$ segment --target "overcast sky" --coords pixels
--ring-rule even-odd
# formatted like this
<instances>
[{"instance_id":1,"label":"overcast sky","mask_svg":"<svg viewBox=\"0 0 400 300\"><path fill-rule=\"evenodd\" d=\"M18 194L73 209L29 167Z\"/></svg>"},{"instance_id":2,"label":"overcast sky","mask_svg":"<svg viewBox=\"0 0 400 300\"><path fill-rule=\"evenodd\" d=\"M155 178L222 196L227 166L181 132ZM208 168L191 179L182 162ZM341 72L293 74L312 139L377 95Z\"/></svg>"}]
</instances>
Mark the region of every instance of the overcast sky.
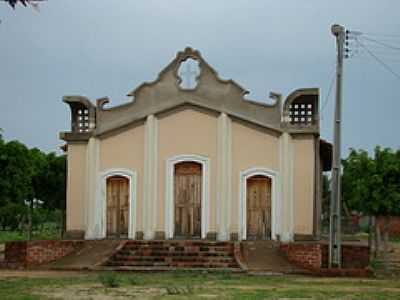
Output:
<instances>
[{"instance_id":1,"label":"overcast sky","mask_svg":"<svg viewBox=\"0 0 400 300\"><path fill-rule=\"evenodd\" d=\"M62 142L58 138L59 131L70 130L70 110L61 100L63 95L77 94L86 96L93 100L107 95L113 105L128 101L126 94L142 82L154 80L160 70L172 60L177 52L188 46L198 49L224 80L231 78L250 91L249 99L265 101L270 91L278 92L286 96L295 89L307 87L320 87L322 105L328 99L322 114L321 136L331 141L334 91L327 97L335 66L335 41L329 30L333 23L344 24L348 29L376 35L363 35L400 47L400 1L323 1L319 0L295 1L195 1L181 0L111 1L107 0L75 1L48 0L40 5L40 12L19 6L14 10L0 0L0 125L7 140L17 139L32 147L38 147L46 151L57 151ZM399 148L400 102L399 92L400 80L372 58L365 51L345 61L343 123L343 149L346 153L349 147L372 150L377 145ZM364 39L367 46L396 72L400 74L400 51L387 49Z\"/></svg>"}]
</instances>

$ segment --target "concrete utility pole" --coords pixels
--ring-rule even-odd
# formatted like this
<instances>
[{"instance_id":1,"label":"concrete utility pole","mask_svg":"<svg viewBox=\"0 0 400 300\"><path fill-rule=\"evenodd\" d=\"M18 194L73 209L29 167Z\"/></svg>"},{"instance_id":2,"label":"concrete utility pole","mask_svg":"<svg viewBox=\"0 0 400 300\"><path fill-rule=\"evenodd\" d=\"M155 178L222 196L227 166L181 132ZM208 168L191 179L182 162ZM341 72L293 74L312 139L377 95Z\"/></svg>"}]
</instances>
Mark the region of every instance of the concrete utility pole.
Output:
<instances>
[{"instance_id":1,"label":"concrete utility pole","mask_svg":"<svg viewBox=\"0 0 400 300\"><path fill-rule=\"evenodd\" d=\"M336 24L331 27L332 34L336 37L337 49L336 83L336 97L335 104L334 127L333 163L332 170L332 187L330 203L330 224L329 257L329 267L332 268L336 267L341 269L341 114L342 92L342 83L345 34L345 27Z\"/></svg>"}]
</instances>

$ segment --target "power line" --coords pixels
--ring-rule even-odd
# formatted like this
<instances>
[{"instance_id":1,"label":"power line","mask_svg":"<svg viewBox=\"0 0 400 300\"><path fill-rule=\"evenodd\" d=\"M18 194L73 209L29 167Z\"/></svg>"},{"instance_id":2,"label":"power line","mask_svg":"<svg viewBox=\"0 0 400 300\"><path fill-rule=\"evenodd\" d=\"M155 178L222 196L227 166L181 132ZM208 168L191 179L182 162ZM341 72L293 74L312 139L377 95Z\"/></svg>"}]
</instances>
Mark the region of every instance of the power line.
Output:
<instances>
[{"instance_id":1,"label":"power line","mask_svg":"<svg viewBox=\"0 0 400 300\"><path fill-rule=\"evenodd\" d=\"M364 39L381 45L387 48L389 48L395 50L400 51L400 47L396 47L381 41L380 41L366 37L361 37Z\"/></svg>"},{"instance_id":2,"label":"power line","mask_svg":"<svg viewBox=\"0 0 400 300\"><path fill-rule=\"evenodd\" d=\"M376 33L362 32L363 35L367 35L379 37L394 38L399 38L400 40L400 35L396 34L386 34Z\"/></svg>"},{"instance_id":3,"label":"power line","mask_svg":"<svg viewBox=\"0 0 400 300\"><path fill-rule=\"evenodd\" d=\"M328 92L324 100L324 101L321 106L321 118L323 118L323 113L329 100L330 95L333 87L333 85L335 81L335 73L334 71L332 77L329 87Z\"/></svg>"},{"instance_id":4,"label":"power line","mask_svg":"<svg viewBox=\"0 0 400 300\"><path fill-rule=\"evenodd\" d=\"M400 80L400 75L397 73L387 64L377 56L362 43L358 40L357 40L360 46L364 48L377 62L381 64L384 68L395 76Z\"/></svg>"}]
</instances>

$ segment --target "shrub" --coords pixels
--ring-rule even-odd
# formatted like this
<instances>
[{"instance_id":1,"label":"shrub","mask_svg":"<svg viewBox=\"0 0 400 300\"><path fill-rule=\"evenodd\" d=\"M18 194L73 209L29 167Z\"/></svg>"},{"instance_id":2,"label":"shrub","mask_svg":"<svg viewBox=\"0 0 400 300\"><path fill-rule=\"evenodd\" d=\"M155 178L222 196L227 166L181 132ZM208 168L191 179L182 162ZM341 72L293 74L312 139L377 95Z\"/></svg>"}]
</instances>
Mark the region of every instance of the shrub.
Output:
<instances>
[{"instance_id":1,"label":"shrub","mask_svg":"<svg viewBox=\"0 0 400 300\"><path fill-rule=\"evenodd\" d=\"M120 286L118 276L113 272L107 272L99 275L99 280L102 284L105 287L114 288Z\"/></svg>"}]
</instances>

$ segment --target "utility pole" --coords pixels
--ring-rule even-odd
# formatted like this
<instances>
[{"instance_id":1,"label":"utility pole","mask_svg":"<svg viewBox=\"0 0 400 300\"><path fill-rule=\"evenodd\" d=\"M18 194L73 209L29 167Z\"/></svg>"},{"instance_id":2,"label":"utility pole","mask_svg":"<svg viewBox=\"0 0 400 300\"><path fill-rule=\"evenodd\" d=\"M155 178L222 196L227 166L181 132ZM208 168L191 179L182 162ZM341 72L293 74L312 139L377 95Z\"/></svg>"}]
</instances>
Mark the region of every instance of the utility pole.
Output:
<instances>
[{"instance_id":1,"label":"utility pole","mask_svg":"<svg viewBox=\"0 0 400 300\"><path fill-rule=\"evenodd\" d=\"M341 268L341 114L342 92L343 62L344 55L345 29L343 26L335 24L331 28L331 33L336 37L337 51L336 80L336 97L335 104L334 127L333 163L332 168L332 187L330 203L330 225L329 248L329 268Z\"/></svg>"}]
</instances>

